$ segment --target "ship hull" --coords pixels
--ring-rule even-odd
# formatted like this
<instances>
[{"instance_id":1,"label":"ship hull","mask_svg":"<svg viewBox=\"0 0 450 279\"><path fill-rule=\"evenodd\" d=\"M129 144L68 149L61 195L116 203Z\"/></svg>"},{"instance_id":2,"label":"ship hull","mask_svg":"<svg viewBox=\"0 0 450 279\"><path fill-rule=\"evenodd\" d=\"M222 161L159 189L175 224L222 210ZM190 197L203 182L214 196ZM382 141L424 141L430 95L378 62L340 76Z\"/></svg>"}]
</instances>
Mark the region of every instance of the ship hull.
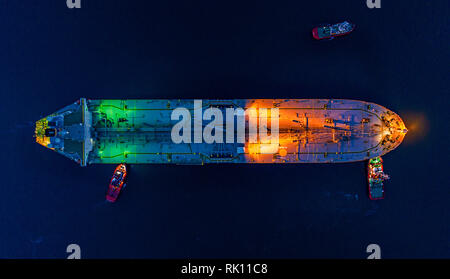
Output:
<instances>
[{"instance_id":1,"label":"ship hull","mask_svg":"<svg viewBox=\"0 0 450 279\"><path fill-rule=\"evenodd\" d=\"M330 99L260 99L204 100L200 101L201 107L196 107L196 100L91 100L81 99L75 103L37 122L36 129L36 138L39 143L60 153L84 166L91 164L174 164L197 165L213 163L338 163L360 161L383 155L397 147L403 139L406 130L400 117L391 111L379 105L362 101ZM210 121L205 119L205 111L211 107L223 113L223 127L215 129L214 134L221 132L223 140L210 143L196 140L194 135L199 131L203 134ZM174 126L181 120L172 116L176 108L182 108L192 113L190 129L191 141L176 142L173 137ZM237 136L227 137L229 132L238 132L238 117L225 117L231 108L235 112L240 110L245 112L241 116L245 136L237 140ZM259 130L263 125L271 134L274 129L273 117L277 115L278 139L268 141L262 138ZM265 109L270 114L261 114Z\"/></svg>"}]
</instances>

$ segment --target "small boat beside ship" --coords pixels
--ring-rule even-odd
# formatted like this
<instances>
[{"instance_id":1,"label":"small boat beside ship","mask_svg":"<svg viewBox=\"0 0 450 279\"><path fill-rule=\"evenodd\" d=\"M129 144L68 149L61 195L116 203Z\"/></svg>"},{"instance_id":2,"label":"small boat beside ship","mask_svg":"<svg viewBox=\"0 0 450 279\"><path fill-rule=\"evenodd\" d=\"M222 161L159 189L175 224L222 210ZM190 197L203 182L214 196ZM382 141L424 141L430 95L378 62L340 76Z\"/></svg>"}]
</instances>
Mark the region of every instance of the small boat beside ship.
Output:
<instances>
[{"instance_id":1,"label":"small boat beside ship","mask_svg":"<svg viewBox=\"0 0 450 279\"><path fill-rule=\"evenodd\" d=\"M108 190L106 196L106 200L110 202L115 202L119 196L120 192L125 185L125 181L127 174L127 168L125 164L121 164L116 167L114 174L110 182Z\"/></svg>"},{"instance_id":2,"label":"small boat beside ship","mask_svg":"<svg viewBox=\"0 0 450 279\"><path fill-rule=\"evenodd\" d=\"M384 173L383 165L383 161L381 157L370 158L368 164L368 175L369 199L374 200L384 199L384 186L383 182L391 177Z\"/></svg>"},{"instance_id":3,"label":"small boat beside ship","mask_svg":"<svg viewBox=\"0 0 450 279\"><path fill-rule=\"evenodd\" d=\"M355 25L347 21L345 21L340 23L334 24L329 24L323 25L313 28L312 33L313 37L317 40L330 39L332 39L336 37L346 35L350 33L354 30L355 26Z\"/></svg>"}]
</instances>

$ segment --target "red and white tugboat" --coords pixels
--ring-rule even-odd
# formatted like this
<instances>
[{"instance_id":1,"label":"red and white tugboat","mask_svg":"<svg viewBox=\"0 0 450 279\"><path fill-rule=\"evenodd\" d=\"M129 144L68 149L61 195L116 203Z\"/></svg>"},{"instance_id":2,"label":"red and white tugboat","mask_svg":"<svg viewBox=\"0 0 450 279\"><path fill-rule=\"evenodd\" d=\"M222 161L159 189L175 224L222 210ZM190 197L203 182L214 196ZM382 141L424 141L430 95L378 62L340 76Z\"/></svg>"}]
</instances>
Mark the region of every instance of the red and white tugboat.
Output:
<instances>
[{"instance_id":1,"label":"red and white tugboat","mask_svg":"<svg viewBox=\"0 0 450 279\"><path fill-rule=\"evenodd\" d=\"M347 21L346 21L339 23L331 25L331 24L324 25L316 27L312 30L313 37L317 40L330 39L332 39L336 37L346 35L350 33L354 30L355 26L355 25Z\"/></svg>"},{"instance_id":2,"label":"red and white tugboat","mask_svg":"<svg viewBox=\"0 0 450 279\"><path fill-rule=\"evenodd\" d=\"M109 187L106 196L106 200L110 202L115 202L117 199L122 188L124 187L125 179L127 175L127 169L125 164L121 164L116 167L114 174L109 185Z\"/></svg>"}]
</instances>

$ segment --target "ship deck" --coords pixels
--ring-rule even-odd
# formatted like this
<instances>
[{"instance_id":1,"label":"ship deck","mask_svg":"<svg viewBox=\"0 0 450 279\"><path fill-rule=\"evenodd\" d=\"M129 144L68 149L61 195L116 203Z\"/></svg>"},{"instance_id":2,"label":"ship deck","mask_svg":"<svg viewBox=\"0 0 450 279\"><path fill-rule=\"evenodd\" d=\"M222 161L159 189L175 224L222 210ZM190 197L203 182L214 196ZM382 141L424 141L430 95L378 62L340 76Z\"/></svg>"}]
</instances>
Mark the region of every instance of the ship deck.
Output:
<instances>
[{"instance_id":1,"label":"ship deck","mask_svg":"<svg viewBox=\"0 0 450 279\"><path fill-rule=\"evenodd\" d=\"M404 134L398 132L399 128L404 128L403 122L396 114L381 106L363 101L320 99L262 99L204 100L196 107L194 100L88 100L82 99L75 104L69 106L44 119L48 123L53 123L55 119L60 119L63 124L58 127L59 136L51 138L39 137L40 143L59 152L83 165L127 163L134 164L160 163L183 164L228 163L330 163L360 161L385 154L396 147L403 139ZM172 120L172 112L177 108L184 108L191 113L193 119L190 134L194 134L196 122L200 121L199 127L202 131L210 121L201 120L203 112L210 108L218 110L224 114L221 128L215 129L215 133L219 133L222 141L211 143L190 141L175 143L171 136L172 129L180 120ZM237 117L225 117L230 109L235 113L241 110L243 126L246 134L242 141L229 141L226 134L228 125L237 130ZM278 137L276 141L264 139L258 131L262 126L271 132L278 127ZM278 126L271 122L272 113L278 113ZM268 112L262 114L267 108Z\"/></svg>"}]
</instances>

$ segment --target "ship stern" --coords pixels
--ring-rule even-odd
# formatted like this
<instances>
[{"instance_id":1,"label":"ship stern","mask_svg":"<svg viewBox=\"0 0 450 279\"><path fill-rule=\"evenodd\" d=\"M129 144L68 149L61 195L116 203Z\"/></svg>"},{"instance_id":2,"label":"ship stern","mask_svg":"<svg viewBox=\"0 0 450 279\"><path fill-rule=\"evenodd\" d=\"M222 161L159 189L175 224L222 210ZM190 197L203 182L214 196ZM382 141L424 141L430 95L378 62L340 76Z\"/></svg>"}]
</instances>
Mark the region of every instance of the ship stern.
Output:
<instances>
[{"instance_id":1,"label":"ship stern","mask_svg":"<svg viewBox=\"0 0 450 279\"><path fill-rule=\"evenodd\" d=\"M87 107L87 100L83 98L74 103L48 116L36 121L35 128L35 138L37 143L45 147L55 151L76 162L82 166L86 166L88 162L87 158L93 147L93 141L90 135L91 121L91 115Z\"/></svg>"}]
</instances>

